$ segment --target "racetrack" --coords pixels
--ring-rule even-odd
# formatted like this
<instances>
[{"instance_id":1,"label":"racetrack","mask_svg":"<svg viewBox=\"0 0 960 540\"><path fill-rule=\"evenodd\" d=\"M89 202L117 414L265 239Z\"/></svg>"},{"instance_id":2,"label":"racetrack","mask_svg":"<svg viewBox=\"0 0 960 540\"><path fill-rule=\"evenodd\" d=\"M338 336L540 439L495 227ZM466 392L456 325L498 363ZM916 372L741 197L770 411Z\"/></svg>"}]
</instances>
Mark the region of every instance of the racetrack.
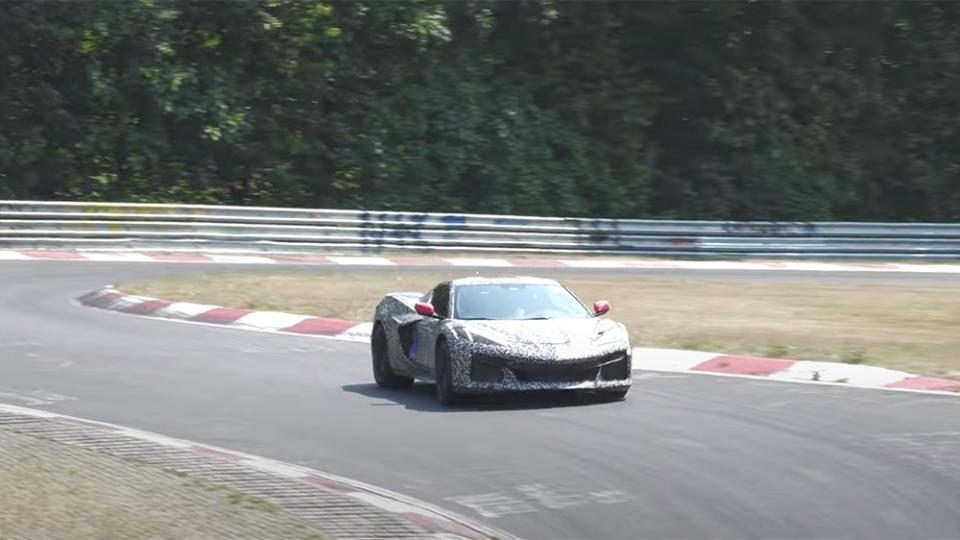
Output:
<instances>
[{"instance_id":1,"label":"racetrack","mask_svg":"<svg viewBox=\"0 0 960 540\"><path fill-rule=\"evenodd\" d=\"M960 400L950 397L681 374L635 373L636 385L624 403L595 403L536 397L507 401L483 401L450 412L437 407L427 385L404 391L383 391L372 385L366 344L173 323L127 316L76 306L71 299L110 282L173 273L240 269L235 266L16 261L0 264L0 400L121 424L293 462L389 488L470 515L526 538L960 538ZM650 270L650 276L679 275L737 279L887 280L955 283L956 276L929 274L841 274L770 272L691 272ZM533 273L561 275L588 271L552 269Z\"/></svg>"}]
</instances>

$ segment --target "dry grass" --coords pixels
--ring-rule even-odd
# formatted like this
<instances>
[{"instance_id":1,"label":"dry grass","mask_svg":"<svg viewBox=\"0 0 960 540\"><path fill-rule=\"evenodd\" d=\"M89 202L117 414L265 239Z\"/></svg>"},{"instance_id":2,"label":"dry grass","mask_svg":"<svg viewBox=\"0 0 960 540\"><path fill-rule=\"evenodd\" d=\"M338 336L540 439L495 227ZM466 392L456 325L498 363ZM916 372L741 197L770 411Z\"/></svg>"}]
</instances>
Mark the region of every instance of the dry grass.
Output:
<instances>
[{"instance_id":1,"label":"dry grass","mask_svg":"<svg viewBox=\"0 0 960 540\"><path fill-rule=\"evenodd\" d=\"M600 298L613 301L612 317L628 325L635 345L720 351L731 353L872 364L926 374L959 377L960 373L960 291L934 286L907 286L891 284L821 284L780 281L763 282L650 279L639 276L609 275L564 279L565 283L587 303ZM122 284L124 291L156 297L253 309L277 310L363 321L370 320L376 302L388 291L425 291L442 278L459 276L463 271L415 273L384 270L380 272L280 272L261 274L216 274L162 279L150 282Z\"/></svg>"}]
</instances>

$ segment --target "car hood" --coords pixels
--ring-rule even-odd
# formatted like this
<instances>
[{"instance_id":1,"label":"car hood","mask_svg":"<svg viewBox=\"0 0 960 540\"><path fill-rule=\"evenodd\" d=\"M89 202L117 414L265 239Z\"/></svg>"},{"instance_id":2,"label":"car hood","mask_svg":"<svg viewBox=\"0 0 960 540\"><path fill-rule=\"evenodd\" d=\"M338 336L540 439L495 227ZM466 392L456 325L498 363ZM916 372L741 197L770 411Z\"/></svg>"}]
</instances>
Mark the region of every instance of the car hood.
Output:
<instances>
[{"instance_id":1,"label":"car hood","mask_svg":"<svg viewBox=\"0 0 960 540\"><path fill-rule=\"evenodd\" d=\"M559 318L546 320L462 320L462 327L469 332L474 339L479 338L502 346L521 345L583 346L598 343L606 343L626 338L619 324L609 319L595 318L585 319Z\"/></svg>"}]
</instances>

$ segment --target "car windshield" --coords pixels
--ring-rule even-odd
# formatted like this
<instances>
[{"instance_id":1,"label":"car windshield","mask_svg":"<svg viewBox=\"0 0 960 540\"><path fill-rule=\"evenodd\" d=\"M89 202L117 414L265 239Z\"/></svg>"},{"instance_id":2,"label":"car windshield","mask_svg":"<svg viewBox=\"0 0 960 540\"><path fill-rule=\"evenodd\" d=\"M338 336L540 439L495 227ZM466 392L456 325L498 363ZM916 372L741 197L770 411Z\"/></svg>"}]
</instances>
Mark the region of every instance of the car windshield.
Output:
<instances>
[{"instance_id":1,"label":"car windshield","mask_svg":"<svg viewBox=\"0 0 960 540\"><path fill-rule=\"evenodd\" d=\"M526 320L562 318L586 318L590 316L589 312L577 298L562 286L555 284L484 284L459 286L455 288L454 317L458 319L493 319Z\"/></svg>"}]
</instances>

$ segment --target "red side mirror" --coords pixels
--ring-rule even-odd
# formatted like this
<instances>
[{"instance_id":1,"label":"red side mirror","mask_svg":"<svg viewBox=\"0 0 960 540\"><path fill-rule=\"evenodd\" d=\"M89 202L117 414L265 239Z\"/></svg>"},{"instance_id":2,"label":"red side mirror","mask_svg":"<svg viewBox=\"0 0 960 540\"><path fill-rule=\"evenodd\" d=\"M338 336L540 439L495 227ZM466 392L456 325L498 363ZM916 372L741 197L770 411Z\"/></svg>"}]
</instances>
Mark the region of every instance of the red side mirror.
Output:
<instances>
[{"instance_id":1,"label":"red side mirror","mask_svg":"<svg viewBox=\"0 0 960 540\"><path fill-rule=\"evenodd\" d=\"M595 302L593 306L595 315L601 315L607 313L610 309L610 303L604 300L600 300Z\"/></svg>"},{"instance_id":2,"label":"red side mirror","mask_svg":"<svg viewBox=\"0 0 960 540\"><path fill-rule=\"evenodd\" d=\"M431 303L425 302L419 302L415 304L415 309L417 313L423 316L432 316L436 313L434 307Z\"/></svg>"}]
</instances>

